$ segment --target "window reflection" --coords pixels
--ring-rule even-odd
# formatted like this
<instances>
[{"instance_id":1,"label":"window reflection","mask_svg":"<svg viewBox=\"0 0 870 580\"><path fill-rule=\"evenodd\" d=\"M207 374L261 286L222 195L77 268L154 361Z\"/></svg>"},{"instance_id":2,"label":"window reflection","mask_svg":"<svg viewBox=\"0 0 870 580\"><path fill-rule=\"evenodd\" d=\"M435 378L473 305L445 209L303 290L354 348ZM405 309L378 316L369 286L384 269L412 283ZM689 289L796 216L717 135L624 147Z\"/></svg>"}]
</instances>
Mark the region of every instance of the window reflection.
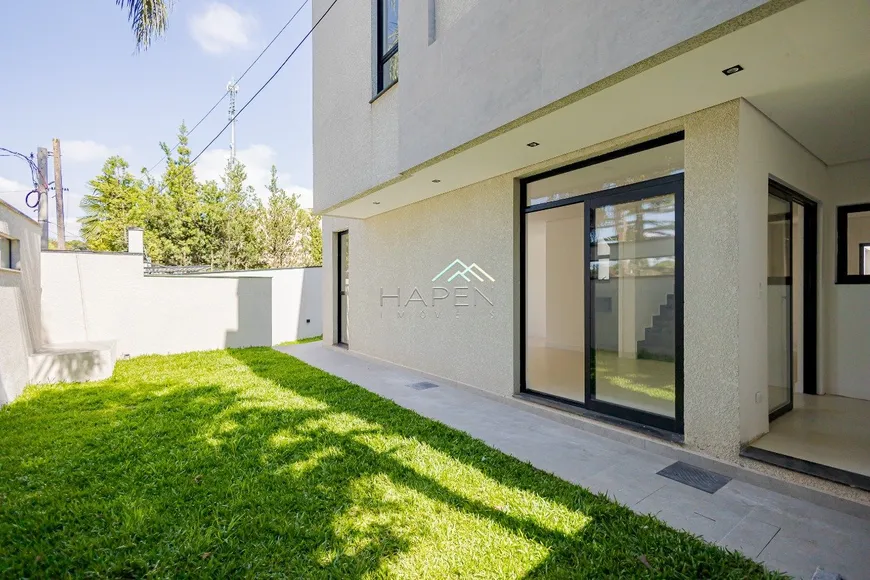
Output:
<instances>
[{"instance_id":1,"label":"window reflection","mask_svg":"<svg viewBox=\"0 0 870 580\"><path fill-rule=\"evenodd\" d=\"M593 230L590 242L590 276L595 303L606 300L613 307L608 311L595 309L593 329L593 354L594 398L598 400L669 417L675 417L676 366L675 362L677 313L675 291L676 249L676 196L672 194L636 201L595 208Z\"/></svg>"}]
</instances>

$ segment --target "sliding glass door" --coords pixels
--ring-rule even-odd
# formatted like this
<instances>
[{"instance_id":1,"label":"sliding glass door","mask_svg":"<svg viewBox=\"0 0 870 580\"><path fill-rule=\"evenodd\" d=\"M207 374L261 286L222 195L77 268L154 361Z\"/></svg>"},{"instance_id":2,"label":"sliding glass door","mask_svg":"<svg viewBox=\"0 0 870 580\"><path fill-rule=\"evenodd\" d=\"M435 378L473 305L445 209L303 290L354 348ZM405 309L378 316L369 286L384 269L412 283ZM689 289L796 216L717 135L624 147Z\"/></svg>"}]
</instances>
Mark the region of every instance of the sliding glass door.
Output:
<instances>
[{"instance_id":1,"label":"sliding glass door","mask_svg":"<svg viewBox=\"0 0 870 580\"><path fill-rule=\"evenodd\" d=\"M525 180L521 185L525 207L523 219L523 391L633 422L682 433L682 203L683 195L682 134L571 167Z\"/></svg>"},{"instance_id":2,"label":"sliding glass door","mask_svg":"<svg viewBox=\"0 0 870 580\"><path fill-rule=\"evenodd\" d=\"M589 300L595 307L590 309L590 407L666 429L676 419L678 364L678 323L682 318L681 304L676 277L678 261L678 205L683 183L672 182L643 188L620 195L602 198L589 209L592 223L589 247Z\"/></svg>"}]
</instances>

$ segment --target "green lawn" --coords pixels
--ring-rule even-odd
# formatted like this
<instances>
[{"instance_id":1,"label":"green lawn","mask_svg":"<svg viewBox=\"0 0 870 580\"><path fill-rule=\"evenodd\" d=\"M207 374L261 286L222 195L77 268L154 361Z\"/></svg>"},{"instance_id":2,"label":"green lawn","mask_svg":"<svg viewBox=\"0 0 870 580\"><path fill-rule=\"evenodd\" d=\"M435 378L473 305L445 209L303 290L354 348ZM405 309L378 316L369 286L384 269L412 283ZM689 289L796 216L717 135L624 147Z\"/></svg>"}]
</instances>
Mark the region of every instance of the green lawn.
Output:
<instances>
[{"instance_id":1,"label":"green lawn","mask_svg":"<svg viewBox=\"0 0 870 580\"><path fill-rule=\"evenodd\" d=\"M100 383L32 387L19 400L0 411L0 577L222 577L361 578L366 577L588 578L736 578L767 577L761 565L714 547L496 451L465 434L419 416L365 390L268 348L138 358L118 363L114 378Z\"/></svg>"},{"instance_id":2,"label":"green lawn","mask_svg":"<svg viewBox=\"0 0 870 580\"><path fill-rule=\"evenodd\" d=\"M299 339L295 341L286 341L278 344L278 346L285 346L297 344L301 344L319 341L323 340L322 339L322 335L317 336Z\"/></svg>"}]
</instances>

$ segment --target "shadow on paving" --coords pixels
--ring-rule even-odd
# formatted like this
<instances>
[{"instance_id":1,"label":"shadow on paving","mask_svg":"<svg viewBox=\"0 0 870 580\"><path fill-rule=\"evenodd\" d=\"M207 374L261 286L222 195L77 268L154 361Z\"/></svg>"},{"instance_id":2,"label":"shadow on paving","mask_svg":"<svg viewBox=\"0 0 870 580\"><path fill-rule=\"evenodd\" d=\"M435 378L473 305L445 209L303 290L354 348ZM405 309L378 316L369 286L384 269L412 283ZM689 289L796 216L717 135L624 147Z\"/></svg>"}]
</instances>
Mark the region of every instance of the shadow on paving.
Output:
<instances>
[{"instance_id":1,"label":"shadow on paving","mask_svg":"<svg viewBox=\"0 0 870 580\"><path fill-rule=\"evenodd\" d=\"M97 384L41 387L0 413L0 576L251 576L359 578L377 576L427 577L477 575L484 577L764 577L764 569L738 555L725 552L507 456L466 435L408 411L365 390L271 349L242 349L166 357L145 357L120 364L114 378Z\"/></svg>"}]
</instances>

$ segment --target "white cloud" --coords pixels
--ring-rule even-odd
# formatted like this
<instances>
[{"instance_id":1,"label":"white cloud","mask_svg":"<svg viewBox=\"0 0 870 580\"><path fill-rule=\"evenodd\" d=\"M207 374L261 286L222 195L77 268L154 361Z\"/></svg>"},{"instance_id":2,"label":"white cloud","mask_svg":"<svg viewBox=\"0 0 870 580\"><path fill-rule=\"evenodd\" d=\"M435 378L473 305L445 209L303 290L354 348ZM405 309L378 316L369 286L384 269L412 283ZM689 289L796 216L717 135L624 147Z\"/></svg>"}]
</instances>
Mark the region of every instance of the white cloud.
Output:
<instances>
[{"instance_id":1,"label":"white cloud","mask_svg":"<svg viewBox=\"0 0 870 580\"><path fill-rule=\"evenodd\" d=\"M24 183L14 180L5 178L0 175L0 192L5 193L9 192L16 193L23 191L26 192L31 190L32 186L25 185Z\"/></svg>"},{"instance_id":2,"label":"white cloud","mask_svg":"<svg viewBox=\"0 0 870 580\"><path fill-rule=\"evenodd\" d=\"M265 202L268 198L267 186L270 179L271 165L281 166L277 159L277 152L268 145L256 144L236 151L238 160L245 165L247 176L247 184L254 187L258 196ZM214 180L220 183L220 179L224 172L229 156L229 149L211 149L202 155L196 164L196 175L200 181ZM278 184L289 194L298 194L300 206L310 209L313 205L313 194L311 189L292 184L291 174L278 171Z\"/></svg>"},{"instance_id":3,"label":"white cloud","mask_svg":"<svg viewBox=\"0 0 870 580\"><path fill-rule=\"evenodd\" d=\"M256 25L256 19L249 15L243 15L231 7L225 4L214 2L207 6L204 11L191 17L189 21L189 29L191 34L204 51L218 55L234 49L245 49L251 45L251 37Z\"/></svg>"},{"instance_id":4,"label":"white cloud","mask_svg":"<svg viewBox=\"0 0 870 580\"><path fill-rule=\"evenodd\" d=\"M28 185L18 181L0 176L0 199L11 205L15 208L29 216L34 217L35 215L32 209L27 207L25 201L26 194L33 189L32 185ZM35 193L31 198L32 201L36 201Z\"/></svg>"},{"instance_id":5,"label":"white cloud","mask_svg":"<svg viewBox=\"0 0 870 580\"><path fill-rule=\"evenodd\" d=\"M112 155L119 152L103 144L90 140L71 140L67 141L61 141L62 160L72 162L84 162L103 161Z\"/></svg>"}]
</instances>

